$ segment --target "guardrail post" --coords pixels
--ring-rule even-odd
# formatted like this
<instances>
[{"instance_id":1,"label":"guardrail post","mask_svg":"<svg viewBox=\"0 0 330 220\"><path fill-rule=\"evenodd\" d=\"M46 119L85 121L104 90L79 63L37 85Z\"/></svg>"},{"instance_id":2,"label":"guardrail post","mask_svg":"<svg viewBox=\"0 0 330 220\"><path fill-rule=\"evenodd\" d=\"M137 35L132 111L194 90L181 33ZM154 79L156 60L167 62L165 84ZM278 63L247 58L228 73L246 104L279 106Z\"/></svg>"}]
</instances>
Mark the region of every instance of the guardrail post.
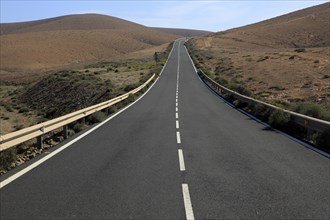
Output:
<instances>
[{"instance_id":1,"label":"guardrail post","mask_svg":"<svg viewBox=\"0 0 330 220\"><path fill-rule=\"evenodd\" d=\"M37 137L37 148L40 149L42 148L43 142L42 144L43 140L42 135L41 135Z\"/></svg>"},{"instance_id":2,"label":"guardrail post","mask_svg":"<svg viewBox=\"0 0 330 220\"><path fill-rule=\"evenodd\" d=\"M68 137L68 125L64 125L63 128L63 135L64 139L67 139Z\"/></svg>"}]
</instances>

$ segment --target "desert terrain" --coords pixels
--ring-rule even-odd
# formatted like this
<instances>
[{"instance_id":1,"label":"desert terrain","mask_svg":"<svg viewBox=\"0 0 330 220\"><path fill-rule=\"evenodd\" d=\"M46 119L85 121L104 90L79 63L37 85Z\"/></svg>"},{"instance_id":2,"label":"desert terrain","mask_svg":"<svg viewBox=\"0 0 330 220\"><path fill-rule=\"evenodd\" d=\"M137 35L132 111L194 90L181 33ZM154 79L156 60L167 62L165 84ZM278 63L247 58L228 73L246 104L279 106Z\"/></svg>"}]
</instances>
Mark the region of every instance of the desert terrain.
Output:
<instances>
[{"instance_id":1,"label":"desert terrain","mask_svg":"<svg viewBox=\"0 0 330 220\"><path fill-rule=\"evenodd\" d=\"M283 107L287 107L295 103L313 103L322 107L329 117L330 105L330 3L326 3L254 24L208 35L190 40L188 44L190 51L200 66L217 81L230 87L234 88L235 84L245 87L248 95Z\"/></svg>"},{"instance_id":2,"label":"desert terrain","mask_svg":"<svg viewBox=\"0 0 330 220\"><path fill-rule=\"evenodd\" d=\"M80 15L71 15L35 21L14 23L2 23L0 27L0 43L1 47L0 54L0 95L1 99L0 106L1 113L0 118L0 133L3 134L29 126L45 120L65 114L100 102L114 97L138 86L152 74L158 72L165 60L173 41L185 35L200 35L206 33L204 31L156 28L152 28L114 17L96 14L84 14ZM159 52L162 60L157 66L154 62L153 57L154 52Z\"/></svg>"}]
</instances>

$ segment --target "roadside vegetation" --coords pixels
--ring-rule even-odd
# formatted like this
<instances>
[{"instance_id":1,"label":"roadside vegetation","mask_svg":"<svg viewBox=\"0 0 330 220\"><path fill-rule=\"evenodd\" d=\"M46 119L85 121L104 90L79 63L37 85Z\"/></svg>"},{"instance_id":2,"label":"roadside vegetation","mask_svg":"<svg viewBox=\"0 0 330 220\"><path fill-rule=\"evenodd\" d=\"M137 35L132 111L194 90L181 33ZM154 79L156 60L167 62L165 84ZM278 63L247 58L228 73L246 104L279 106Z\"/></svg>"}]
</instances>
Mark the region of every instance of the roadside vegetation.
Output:
<instances>
[{"instance_id":1,"label":"roadside vegetation","mask_svg":"<svg viewBox=\"0 0 330 220\"><path fill-rule=\"evenodd\" d=\"M248 89L242 76L243 70L235 68L229 58L221 58L219 61L219 65L217 68L213 69L209 66L207 60L214 59L212 53L209 51L204 51L198 50L192 43L187 42L186 45L188 50L197 69L201 70L219 84L243 95L254 98L261 101L267 102L278 107L302 114L323 120L330 121L330 111L327 105L320 104L315 102L296 100L287 101L287 100L272 98L268 95L266 96L262 93L258 93L258 91ZM255 105L249 105L236 99L232 95L226 94L221 95L236 107L242 109L269 124L273 127L288 133L300 139L310 143L330 153L330 142L329 129L322 133L310 133L306 130L298 126L291 123L289 114L280 110L272 110L262 105L257 104ZM221 76L224 71L231 72L231 78ZM270 89L282 90L280 86ZM303 52L306 50L299 49L299 53ZM247 80L254 80L252 77Z\"/></svg>"},{"instance_id":2,"label":"roadside vegetation","mask_svg":"<svg viewBox=\"0 0 330 220\"><path fill-rule=\"evenodd\" d=\"M108 62L103 62L86 66L85 68L59 71L44 78L30 85L1 85L0 89L1 103L0 101L1 116L0 120L1 124L1 134L4 134L67 114L110 99L130 91L141 85L146 81L154 74L158 75L165 64L168 55L172 47L171 43L164 52L160 53L160 60L156 64L152 57L149 59L139 59L119 60ZM43 138L43 146L41 149L37 148L36 140L31 140L1 152L0 153L0 174L4 173L44 152L46 150L56 145L64 140L61 129L46 133ZM146 88L134 95L131 95L123 101L102 111L94 113L83 120L77 121L69 124L69 136L72 136L102 121L109 116L132 102L147 89Z\"/></svg>"}]
</instances>

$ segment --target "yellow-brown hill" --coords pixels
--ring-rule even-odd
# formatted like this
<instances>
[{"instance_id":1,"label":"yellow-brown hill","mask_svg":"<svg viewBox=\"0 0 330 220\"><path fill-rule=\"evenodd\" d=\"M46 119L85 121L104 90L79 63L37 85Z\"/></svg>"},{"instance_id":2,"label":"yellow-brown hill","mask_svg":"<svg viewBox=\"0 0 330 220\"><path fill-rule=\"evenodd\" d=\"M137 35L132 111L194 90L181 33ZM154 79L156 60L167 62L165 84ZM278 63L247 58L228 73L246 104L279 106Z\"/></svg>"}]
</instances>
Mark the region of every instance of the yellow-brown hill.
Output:
<instances>
[{"instance_id":1,"label":"yellow-brown hill","mask_svg":"<svg viewBox=\"0 0 330 220\"><path fill-rule=\"evenodd\" d=\"M219 39L231 45L240 46L244 48L249 47L261 48L268 47L272 48L287 47L308 47L329 46L330 42L330 3L326 3L321 5L316 6L301 10L281 16L250 25L221 32L211 35L215 40Z\"/></svg>"},{"instance_id":2,"label":"yellow-brown hill","mask_svg":"<svg viewBox=\"0 0 330 220\"><path fill-rule=\"evenodd\" d=\"M17 71L35 71L46 70L74 65L84 65L89 63L98 62L131 53L136 51L150 48L164 44L174 40L181 36L163 32L134 23L117 18L109 16L94 14L85 14L81 15L72 15L36 21L15 23L1 24L1 52L0 56L2 73Z\"/></svg>"},{"instance_id":3,"label":"yellow-brown hill","mask_svg":"<svg viewBox=\"0 0 330 220\"><path fill-rule=\"evenodd\" d=\"M330 102L330 3L325 3L254 24L209 35L205 37L196 38L190 41L191 47L195 49L196 57L205 68L217 79L224 82L228 81L229 85L236 84L241 85L251 91L252 95L270 102L311 102L318 103L329 108Z\"/></svg>"}]
</instances>

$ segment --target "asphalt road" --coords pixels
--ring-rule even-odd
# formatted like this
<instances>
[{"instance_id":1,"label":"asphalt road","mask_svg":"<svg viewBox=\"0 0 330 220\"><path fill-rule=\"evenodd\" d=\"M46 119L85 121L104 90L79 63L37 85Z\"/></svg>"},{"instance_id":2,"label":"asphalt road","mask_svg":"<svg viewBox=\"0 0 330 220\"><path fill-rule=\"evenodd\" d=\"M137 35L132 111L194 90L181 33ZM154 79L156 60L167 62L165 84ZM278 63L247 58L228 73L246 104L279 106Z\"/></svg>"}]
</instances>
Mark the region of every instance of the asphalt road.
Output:
<instances>
[{"instance_id":1,"label":"asphalt road","mask_svg":"<svg viewBox=\"0 0 330 220\"><path fill-rule=\"evenodd\" d=\"M175 44L161 77L150 91L138 102L102 126L35 168L0 189L0 219L185 219L330 219L330 160L251 119L228 105L206 87L199 79L183 45L184 40L179 40Z\"/></svg>"}]
</instances>

